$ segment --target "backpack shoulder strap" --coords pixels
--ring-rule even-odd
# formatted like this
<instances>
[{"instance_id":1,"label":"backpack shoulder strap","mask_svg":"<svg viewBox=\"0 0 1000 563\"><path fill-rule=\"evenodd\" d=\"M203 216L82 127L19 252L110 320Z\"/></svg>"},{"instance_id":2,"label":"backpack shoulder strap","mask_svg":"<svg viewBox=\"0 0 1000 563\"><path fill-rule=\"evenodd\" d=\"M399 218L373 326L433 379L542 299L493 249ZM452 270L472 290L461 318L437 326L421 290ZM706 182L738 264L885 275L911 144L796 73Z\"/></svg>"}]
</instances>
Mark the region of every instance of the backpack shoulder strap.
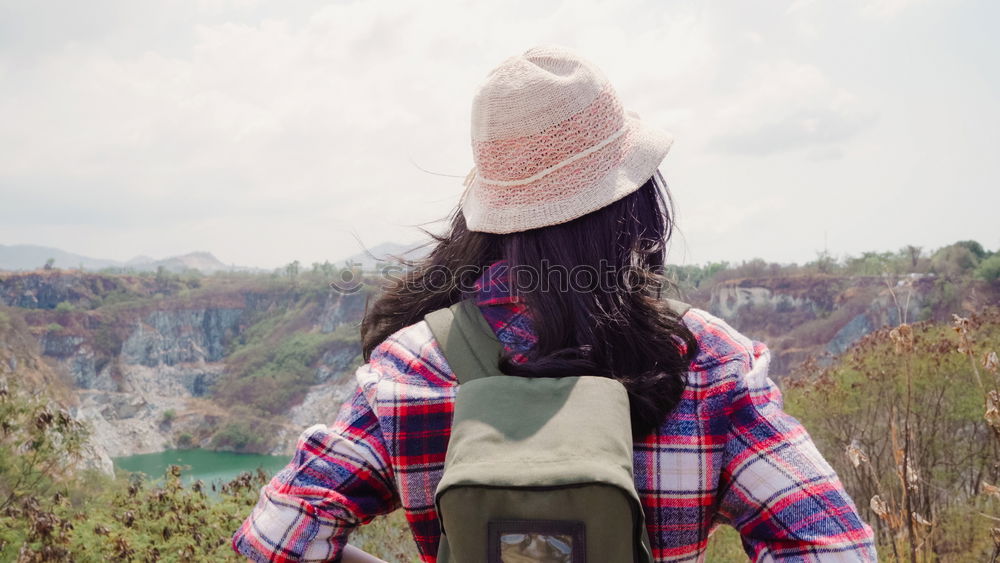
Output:
<instances>
[{"instance_id":1,"label":"backpack shoulder strap","mask_svg":"<svg viewBox=\"0 0 1000 563\"><path fill-rule=\"evenodd\" d=\"M451 306L428 313L425 318L449 365L461 384L482 377L502 375L497 364L504 349L473 299L466 299Z\"/></svg>"},{"instance_id":2,"label":"backpack shoulder strap","mask_svg":"<svg viewBox=\"0 0 1000 563\"><path fill-rule=\"evenodd\" d=\"M503 351L503 347L473 299L465 299L451 306L428 313L425 318L449 365L461 384L482 377L502 375L497 365ZM691 308L689 304L672 299L666 299L668 305L680 318Z\"/></svg>"}]
</instances>

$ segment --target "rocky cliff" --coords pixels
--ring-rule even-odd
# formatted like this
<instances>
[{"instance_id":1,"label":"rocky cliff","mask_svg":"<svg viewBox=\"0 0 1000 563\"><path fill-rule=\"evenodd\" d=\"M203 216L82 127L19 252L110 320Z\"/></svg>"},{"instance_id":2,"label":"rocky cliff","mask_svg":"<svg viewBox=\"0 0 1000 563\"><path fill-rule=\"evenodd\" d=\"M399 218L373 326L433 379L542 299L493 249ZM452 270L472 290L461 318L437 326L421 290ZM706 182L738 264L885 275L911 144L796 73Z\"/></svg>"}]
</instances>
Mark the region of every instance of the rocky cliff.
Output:
<instances>
[{"instance_id":1,"label":"rocky cliff","mask_svg":"<svg viewBox=\"0 0 1000 563\"><path fill-rule=\"evenodd\" d=\"M767 343L772 352L771 374L779 377L794 374L797 365L810 358L817 358L822 362L843 352L863 337L883 327L924 320L946 320L953 313L978 311L986 305L1000 300L1000 292L996 284L966 280L946 280L933 275L889 276L851 276L804 275L798 276L735 279L716 284L708 292L694 293L692 302L725 319L742 332L755 339Z\"/></svg>"},{"instance_id":2,"label":"rocky cliff","mask_svg":"<svg viewBox=\"0 0 1000 563\"><path fill-rule=\"evenodd\" d=\"M303 396L284 413L267 417L274 434L256 441L246 449L289 452L300 429L334 414L353 384L352 371L359 362L360 349L355 328L364 311L364 295L342 295L313 284L309 289L281 283L269 287L212 287L200 292L175 283L166 289L153 279L87 274L36 272L0 276L0 298L8 307L6 316L22 318L26 329L19 334L26 348L37 350L34 356L3 354L6 369L29 362L49 380L58 381L63 400L75 414L93 427L93 443L101 445L104 458L158 451L183 446L212 447L218 430L238 420L245 425L252 425L252 415L216 394L220 379L237 377L229 367L230 356L239 350L249 331L259 333L276 320L293 318L296 331L328 336L337 331L354 333L353 343L329 345L307 361L311 374L302 382ZM12 347L8 339L2 339L0 346ZM119 297L107 304L108 295Z\"/></svg>"},{"instance_id":3,"label":"rocky cliff","mask_svg":"<svg viewBox=\"0 0 1000 563\"><path fill-rule=\"evenodd\" d=\"M54 309L62 304L66 307L83 308L95 308L115 296L148 297L161 290L167 293L172 293L176 284L159 283L155 278L144 278L126 275L115 276L59 270L42 270L15 274L0 272L0 305L28 309Z\"/></svg>"},{"instance_id":4,"label":"rocky cliff","mask_svg":"<svg viewBox=\"0 0 1000 563\"><path fill-rule=\"evenodd\" d=\"M331 291L322 280L285 279L272 276L215 276L204 278L114 275L46 271L0 274L0 321L0 371L51 393L94 429L92 465L109 470L111 457L182 447L205 447L288 454L302 429L318 422L329 423L354 387L353 371L361 363L358 327L370 292L344 295ZM730 279L688 296L689 301L723 318L749 336L767 343L773 353L772 375L789 377L803 359L840 354L863 336L883 326L928 318L947 319L953 311L975 310L985 303L1000 301L998 285L975 282L952 283L930 276L892 278L812 276Z\"/></svg>"}]
</instances>

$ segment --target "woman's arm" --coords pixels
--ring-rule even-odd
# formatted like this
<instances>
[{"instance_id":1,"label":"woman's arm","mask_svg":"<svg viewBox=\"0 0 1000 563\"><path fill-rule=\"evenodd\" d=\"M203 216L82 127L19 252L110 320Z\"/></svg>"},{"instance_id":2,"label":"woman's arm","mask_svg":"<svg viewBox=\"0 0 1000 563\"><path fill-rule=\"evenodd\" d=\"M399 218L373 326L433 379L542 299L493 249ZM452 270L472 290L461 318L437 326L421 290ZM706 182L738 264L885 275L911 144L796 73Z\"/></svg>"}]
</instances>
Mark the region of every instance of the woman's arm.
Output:
<instances>
[{"instance_id":1,"label":"woman's arm","mask_svg":"<svg viewBox=\"0 0 1000 563\"><path fill-rule=\"evenodd\" d=\"M394 478L379 423L363 393L359 390L344 404L332 426L316 425L304 431L299 440L293 460L262 489L257 505L233 537L233 549L253 560L275 562L336 559L341 553L353 529L378 515L390 512L400 506Z\"/></svg>"},{"instance_id":2,"label":"woman's arm","mask_svg":"<svg viewBox=\"0 0 1000 563\"><path fill-rule=\"evenodd\" d=\"M344 546L342 553L341 563L388 563L349 544ZM254 560L248 558L248 562L253 562Z\"/></svg>"},{"instance_id":3,"label":"woman's arm","mask_svg":"<svg viewBox=\"0 0 1000 563\"><path fill-rule=\"evenodd\" d=\"M744 544L755 560L837 563L877 562L872 530L863 521L834 471L818 451L803 426L795 419L783 411L780 391L767 375L767 360L766 356L738 379L730 400L730 428L720 482L721 503L719 513L741 533Z\"/></svg>"}]
</instances>

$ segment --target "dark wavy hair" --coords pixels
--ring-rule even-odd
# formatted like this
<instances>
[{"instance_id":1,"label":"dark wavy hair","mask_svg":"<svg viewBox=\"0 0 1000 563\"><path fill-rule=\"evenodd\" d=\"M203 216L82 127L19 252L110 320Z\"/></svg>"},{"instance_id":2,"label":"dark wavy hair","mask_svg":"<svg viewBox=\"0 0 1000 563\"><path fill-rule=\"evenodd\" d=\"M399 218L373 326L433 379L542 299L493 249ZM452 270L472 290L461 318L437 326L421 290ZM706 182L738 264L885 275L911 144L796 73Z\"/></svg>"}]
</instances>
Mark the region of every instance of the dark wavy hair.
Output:
<instances>
[{"instance_id":1,"label":"dark wavy hair","mask_svg":"<svg viewBox=\"0 0 1000 563\"><path fill-rule=\"evenodd\" d=\"M364 358L367 362L373 349L395 331L420 321L426 313L458 302L488 264L505 259L510 271L546 272L556 268L568 273L587 267L599 273L603 282L567 291L512 283L527 309L537 341L522 362L513 362L509 354L501 358L499 368L505 374L530 377L592 375L613 378L622 382L629 395L633 436L640 438L655 430L678 403L686 382L684 375L697 352L696 338L661 297L670 285L663 276L666 248L673 229L671 197L662 178L658 172L634 192L598 210L565 223L511 234L495 234L469 231L459 207L452 213L450 231L442 236L433 235L433 249L424 259L408 263L408 268L369 306L361 326Z\"/></svg>"}]
</instances>

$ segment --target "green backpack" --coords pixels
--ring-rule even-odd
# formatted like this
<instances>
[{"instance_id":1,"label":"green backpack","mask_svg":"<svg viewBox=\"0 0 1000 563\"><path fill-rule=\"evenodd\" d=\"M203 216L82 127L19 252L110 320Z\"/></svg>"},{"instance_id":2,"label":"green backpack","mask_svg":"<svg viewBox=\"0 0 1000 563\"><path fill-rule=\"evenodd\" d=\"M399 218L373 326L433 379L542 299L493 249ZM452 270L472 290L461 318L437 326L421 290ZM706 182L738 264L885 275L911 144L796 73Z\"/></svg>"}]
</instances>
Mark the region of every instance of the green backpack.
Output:
<instances>
[{"instance_id":1,"label":"green backpack","mask_svg":"<svg viewBox=\"0 0 1000 563\"><path fill-rule=\"evenodd\" d=\"M503 347L473 300L465 300L424 317L460 384L456 397L452 429L442 478L436 490L435 501L442 532L437 561L441 563L647 563L653 561L640 500L634 484L632 443L628 396L621 382L602 377L525 378L501 374L497 366ZM683 313L684 305L672 301L671 306Z\"/></svg>"}]
</instances>

